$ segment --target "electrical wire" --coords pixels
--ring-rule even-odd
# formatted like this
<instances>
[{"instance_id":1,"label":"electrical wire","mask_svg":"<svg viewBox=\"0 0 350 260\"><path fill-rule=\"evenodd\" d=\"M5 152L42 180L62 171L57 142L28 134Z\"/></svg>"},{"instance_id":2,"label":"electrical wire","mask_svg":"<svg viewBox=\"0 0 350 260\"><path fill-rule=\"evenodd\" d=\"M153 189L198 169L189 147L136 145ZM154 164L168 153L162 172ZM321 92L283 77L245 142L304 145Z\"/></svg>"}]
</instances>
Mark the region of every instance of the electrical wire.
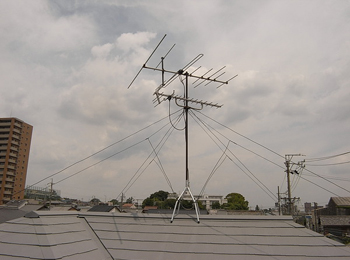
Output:
<instances>
[{"instance_id":1,"label":"electrical wire","mask_svg":"<svg viewBox=\"0 0 350 260\"><path fill-rule=\"evenodd\" d=\"M346 161L346 162L335 163L323 164L305 164L308 166L329 166L340 165L350 163L350 161Z\"/></svg>"},{"instance_id":2,"label":"electrical wire","mask_svg":"<svg viewBox=\"0 0 350 260\"><path fill-rule=\"evenodd\" d=\"M204 114L199 111L197 111L201 114L211 120L227 129L240 136L250 141L267 150L271 152L280 157L284 158L284 156L283 156L263 145L243 135L234 130L229 127L224 125L216 120Z\"/></svg>"},{"instance_id":3,"label":"electrical wire","mask_svg":"<svg viewBox=\"0 0 350 260\"><path fill-rule=\"evenodd\" d=\"M275 165L280 168L285 169L284 167L278 164L255 152L243 146L223 135L223 134L218 131L213 127L207 123L205 123L207 126L227 140L232 141L230 142L237 146L238 146L245 150L250 152L251 153Z\"/></svg>"},{"instance_id":4,"label":"electrical wire","mask_svg":"<svg viewBox=\"0 0 350 260\"><path fill-rule=\"evenodd\" d=\"M149 138L147 140L149 141L151 148L152 146L153 151L155 154L158 160L158 162L154 160L153 160L157 165L160 169L164 176L167 182L173 193L175 193L174 191L171 183L170 180L167 175L164 168L158 155L159 151L158 150L158 154L156 151L151 142ZM158 163L159 161L159 165Z\"/></svg>"},{"instance_id":5,"label":"electrical wire","mask_svg":"<svg viewBox=\"0 0 350 260\"><path fill-rule=\"evenodd\" d=\"M175 126L172 122L171 117L172 113L171 115L170 102L170 98L169 101L169 120L171 124L173 127L174 128L177 130L181 131L185 129L185 125L183 128L179 128L175 127ZM184 119L185 122L184 110L183 109L179 109L182 110L182 116Z\"/></svg>"},{"instance_id":6,"label":"electrical wire","mask_svg":"<svg viewBox=\"0 0 350 260\"><path fill-rule=\"evenodd\" d=\"M329 180L328 180L320 175L317 174L313 172L306 168L303 168L310 173L311 173L320 178L336 186L341 189L350 193L350 191L344 188L333 182Z\"/></svg>"},{"instance_id":7,"label":"electrical wire","mask_svg":"<svg viewBox=\"0 0 350 260\"><path fill-rule=\"evenodd\" d=\"M13 194L14 195L24 191L24 190L32 187L48 179L53 177L78 164L85 161L90 158L91 158L96 155L119 143L149 128L154 125L155 125L169 117L167 116L166 116L143 128L119 140L95 152L84 158L79 160L56 172L38 181L31 185L28 185L27 187L20 190ZM182 109L180 109L171 114L171 115L175 114L181 110Z\"/></svg>"},{"instance_id":8,"label":"electrical wire","mask_svg":"<svg viewBox=\"0 0 350 260\"><path fill-rule=\"evenodd\" d=\"M122 194L127 192L140 177L152 162L154 158L150 161L146 167L141 171L142 168L146 163L149 159L153 153L153 150L140 166L123 189L122 190L117 197L118 197ZM174 130L173 126L172 128L171 126L166 133L156 147L157 149L160 145L160 147L159 151L163 146ZM180 120L180 115L177 120L177 124Z\"/></svg>"},{"instance_id":9,"label":"electrical wire","mask_svg":"<svg viewBox=\"0 0 350 260\"><path fill-rule=\"evenodd\" d=\"M145 139L140 141L126 148L111 155L89 166L79 171L74 173L69 176L68 176L65 178L53 184L57 184L78 174L100 163L106 161L106 160L111 158L118 154L119 154L135 146L147 140L147 138ZM170 124L168 123L167 123L159 129L149 137L148 138L152 137L154 135L160 131L164 128L166 128L164 127Z\"/></svg>"},{"instance_id":10,"label":"electrical wire","mask_svg":"<svg viewBox=\"0 0 350 260\"><path fill-rule=\"evenodd\" d=\"M339 154L328 156L316 158L306 159L305 162L309 162L318 161L325 160L333 158L344 155L349 154L350 154L350 151L349 151L347 152L346 152Z\"/></svg>"},{"instance_id":11,"label":"electrical wire","mask_svg":"<svg viewBox=\"0 0 350 260\"><path fill-rule=\"evenodd\" d=\"M233 160L233 159L228 156L229 159L244 173L260 187L267 195L275 201L275 199L277 199L276 195L267 188L267 186L262 183L247 167L241 160L239 160L237 156L229 149L228 150L235 159L255 178L255 180L236 163ZM191 113L190 113L192 117L209 136L210 136L207 132L202 126L202 125L206 127L206 124L198 117L191 111ZM223 145L223 144L219 138L208 128L207 128L216 139ZM202 123L200 124L198 123L196 119L197 119ZM221 150L222 150L220 146L214 141L218 146ZM266 190L263 189L260 185L261 184ZM268 190L272 195L272 196L267 192ZM210 138L213 140L213 139L211 136ZM260 184L257 183L258 181ZM230 142L232 141L230 140L229 140Z\"/></svg>"},{"instance_id":12,"label":"electrical wire","mask_svg":"<svg viewBox=\"0 0 350 260\"><path fill-rule=\"evenodd\" d=\"M338 197L340 197L339 195L333 192L332 192L329 190L311 181L304 178L305 177L300 176L300 178L310 183L311 183L316 186L326 191L327 191L332 194Z\"/></svg>"},{"instance_id":13,"label":"electrical wire","mask_svg":"<svg viewBox=\"0 0 350 260\"><path fill-rule=\"evenodd\" d=\"M202 197L202 196L204 193L204 191L209 181L217 170L223 163L227 157L226 152L229 145L229 142L228 144L217 162L213 168L204 185L202 189L199 194L198 198Z\"/></svg>"}]
</instances>

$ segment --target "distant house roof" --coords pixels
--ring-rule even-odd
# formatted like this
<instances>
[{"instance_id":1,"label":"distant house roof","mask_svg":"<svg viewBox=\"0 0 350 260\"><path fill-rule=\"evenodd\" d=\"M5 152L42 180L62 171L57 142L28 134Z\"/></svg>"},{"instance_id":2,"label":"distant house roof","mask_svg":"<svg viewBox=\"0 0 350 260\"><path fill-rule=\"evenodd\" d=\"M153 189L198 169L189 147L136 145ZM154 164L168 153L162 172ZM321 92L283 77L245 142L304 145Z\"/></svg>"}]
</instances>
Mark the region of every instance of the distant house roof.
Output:
<instances>
[{"instance_id":1,"label":"distant house roof","mask_svg":"<svg viewBox=\"0 0 350 260\"><path fill-rule=\"evenodd\" d=\"M229 215L225 216L209 215L201 216L201 223L196 223L195 216L187 215L177 215L173 223L170 223L170 215L158 214L121 214L94 212L83 213L73 212L36 211L29 214L25 217L9 221L0 225L0 259L61 259L65 260L72 259L76 260L83 259L169 259L214 260L243 259L247 260L270 259L288 260L295 259L350 259L350 248L294 223L290 217L282 216L239 216Z\"/></svg>"},{"instance_id":2,"label":"distant house roof","mask_svg":"<svg viewBox=\"0 0 350 260\"><path fill-rule=\"evenodd\" d=\"M87 211L90 212L110 212L116 209L117 208L116 206L100 205L96 205L94 206Z\"/></svg>"},{"instance_id":3,"label":"distant house roof","mask_svg":"<svg viewBox=\"0 0 350 260\"><path fill-rule=\"evenodd\" d=\"M39 210L45 206L42 205L34 205L26 204L28 205L17 204L21 207L19 208L15 207L14 204L10 204L10 208L7 204L5 206L1 207L0 208L0 223L3 223L10 220L15 219L22 217L26 214L31 211Z\"/></svg>"},{"instance_id":4,"label":"distant house roof","mask_svg":"<svg viewBox=\"0 0 350 260\"><path fill-rule=\"evenodd\" d=\"M158 206L145 206L143 209L144 211L158 209Z\"/></svg>"},{"instance_id":5,"label":"distant house roof","mask_svg":"<svg viewBox=\"0 0 350 260\"><path fill-rule=\"evenodd\" d=\"M125 205L124 203L122 207L125 208L136 208L136 206L134 204L130 203L125 203Z\"/></svg>"},{"instance_id":6,"label":"distant house roof","mask_svg":"<svg viewBox=\"0 0 350 260\"><path fill-rule=\"evenodd\" d=\"M345 206L349 206L350 208L350 197L331 197L330 201L331 200L333 200L334 203L338 206L344 207Z\"/></svg>"}]
</instances>

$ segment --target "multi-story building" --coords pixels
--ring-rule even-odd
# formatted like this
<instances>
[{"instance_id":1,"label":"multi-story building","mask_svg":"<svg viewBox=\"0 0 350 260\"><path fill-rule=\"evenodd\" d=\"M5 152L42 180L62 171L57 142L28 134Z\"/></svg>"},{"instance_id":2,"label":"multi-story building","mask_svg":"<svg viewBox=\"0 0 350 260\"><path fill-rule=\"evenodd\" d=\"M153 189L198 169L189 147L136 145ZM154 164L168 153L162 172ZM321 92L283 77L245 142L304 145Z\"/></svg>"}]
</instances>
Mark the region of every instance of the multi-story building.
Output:
<instances>
[{"instance_id":1,"label":"multi-story building","mask_svg":"<svg viewBox=\"0 0 350 260\"><path fill-rule=\"evenodd\" d=\"M33 127L30 125L16 118L0 118L0 204L4 204L13 199L23 199L24 197L25 183L26 179L29 156L31 141Z\"/></svg>"}]
</instances>

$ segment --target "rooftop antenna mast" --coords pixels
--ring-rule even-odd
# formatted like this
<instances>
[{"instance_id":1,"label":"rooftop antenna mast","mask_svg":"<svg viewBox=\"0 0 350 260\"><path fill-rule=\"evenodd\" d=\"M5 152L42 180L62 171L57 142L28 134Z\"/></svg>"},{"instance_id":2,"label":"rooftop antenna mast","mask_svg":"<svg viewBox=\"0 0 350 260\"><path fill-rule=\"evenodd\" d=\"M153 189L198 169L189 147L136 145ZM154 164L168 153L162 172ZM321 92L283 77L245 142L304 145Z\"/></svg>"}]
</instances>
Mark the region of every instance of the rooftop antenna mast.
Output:
<instances>
[{"instance_id":1,"label":"rooftop antenna mast","mask_svg":"<svg viewBox=\"0 0 350 260\"><path fill-rule=\"evenodd\" d=\"M181 201L186 193L189 194L193 202L196 214L197 223L200 223L199 216L199 209L197 201L193 195L190 188L189 171L189 163L188 159L189 155L188 144L188 113L189 109L200 110L205 106L220 108L223 106L218 104L201 100L190 98L188 94L189 79L194 79L193 84L197 84L193 87L197 87L204 83L207 85L211 83L218 83L217 89L239 75L236 75L225 81L217 79L226 72L220 72L226 67L223 67L213 73L211 69L199 76L194 74L200 67L194 70L191 73L187 71L200 59L205 55L199 54L180 70L176 71L166 70L164 67L164 59L174 47L175 43L161 60L156 67L151 67L147 65L147 63L163 41L166 36L165 34L163 37L127 88L131 86L143 69L148 69L161 72L162 78L162 82L154 91L155 98L153 101L157 106L164 101L174 99L177 106L184 108L185 124L185 149L186 153L185 174L186 179L185 188L178 198L177 198L171 219L171 223L172 223L180 208ZM185 90L183 95L175 95L175 90L171 93L165 93L161 91L171 84L176 78L181 76L185 76ZM170 78L165 81L165 74L171 74ZM189 104L199 105L201 107L191 107ZM157 68L160 66L161 64L161 68Z\"/></svg>"}]
</instances>

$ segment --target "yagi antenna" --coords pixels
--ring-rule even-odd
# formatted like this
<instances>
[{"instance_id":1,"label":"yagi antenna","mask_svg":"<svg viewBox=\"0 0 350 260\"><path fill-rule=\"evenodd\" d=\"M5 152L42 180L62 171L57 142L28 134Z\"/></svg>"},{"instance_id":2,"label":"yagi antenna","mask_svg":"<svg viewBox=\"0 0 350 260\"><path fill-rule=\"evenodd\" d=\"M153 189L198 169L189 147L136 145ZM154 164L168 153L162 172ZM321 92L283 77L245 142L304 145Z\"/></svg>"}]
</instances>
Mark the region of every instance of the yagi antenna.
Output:
<instances>
[{"instance_id":1,"label":"yagi antenna","mask_svg":"<svg viewBox=\"0 0 350 260\"><path fill-rule=\"evenodd\" d=\"M130 88L130 87L136 79L141 72L144 67L145 67L147 63L158 48L164 39L165 39L166 35L166 33L161 40L151 54L144 64L142 68L141 66L141 68L132 81L129 85L128 88Z\"/></svg>"},{"instance_id":2,"label":"yagi antenna","mask_svg":"<svg viewBox=\"0 0 350 260\"><path fill-rule=\"evenodd\" d=\"M179 211L181 202L185 194L189 194L194 204L198 224L199 222L199 211L198 204L190 189L189 174L188 157L188 110L192 109L196 110L200 110L205 106L220 108L222 105L219 104L192 98L189 98L188 93L189 80L193 80L192 85L197 83L196 87L206 82L205 86L211 83L218 83L217 89L239 75L236 75L225 81L217 79L226 73L221 71L227 66L223 67L208 76L207 75L214 69L211 69L199 76L193 74L202 67L195 68L190 74L187 70L191 67L205 55L199 54L182 68L176 71L164 69L164 60L174 47L175 43L161 60L156 67L151 67L147 66L147 63L155 52L166 36L165 34L164 36L158 44L132 81L128 87L129 88L143 69L148 69L161 72L162 78L161 84L154 90L155 99L152 101L159 104L166 100L175 100L176 105L184 109L185 126L186 160L186 166L185 171L186 179L185 188L176 201L172 216L170 221L172 222ZM172 83L176 78L184 75L185 79L181 82L185 82L185 89L183 95L176 95L174 90L172 93L165 93L161 91ZM165 74L171 74L169 79L165 80ZM188 106L193 103L196 107ZM160 64L162 68L159 68ZM221 73L217 75L220 71Z\"/></svg>"}]
</instances>

